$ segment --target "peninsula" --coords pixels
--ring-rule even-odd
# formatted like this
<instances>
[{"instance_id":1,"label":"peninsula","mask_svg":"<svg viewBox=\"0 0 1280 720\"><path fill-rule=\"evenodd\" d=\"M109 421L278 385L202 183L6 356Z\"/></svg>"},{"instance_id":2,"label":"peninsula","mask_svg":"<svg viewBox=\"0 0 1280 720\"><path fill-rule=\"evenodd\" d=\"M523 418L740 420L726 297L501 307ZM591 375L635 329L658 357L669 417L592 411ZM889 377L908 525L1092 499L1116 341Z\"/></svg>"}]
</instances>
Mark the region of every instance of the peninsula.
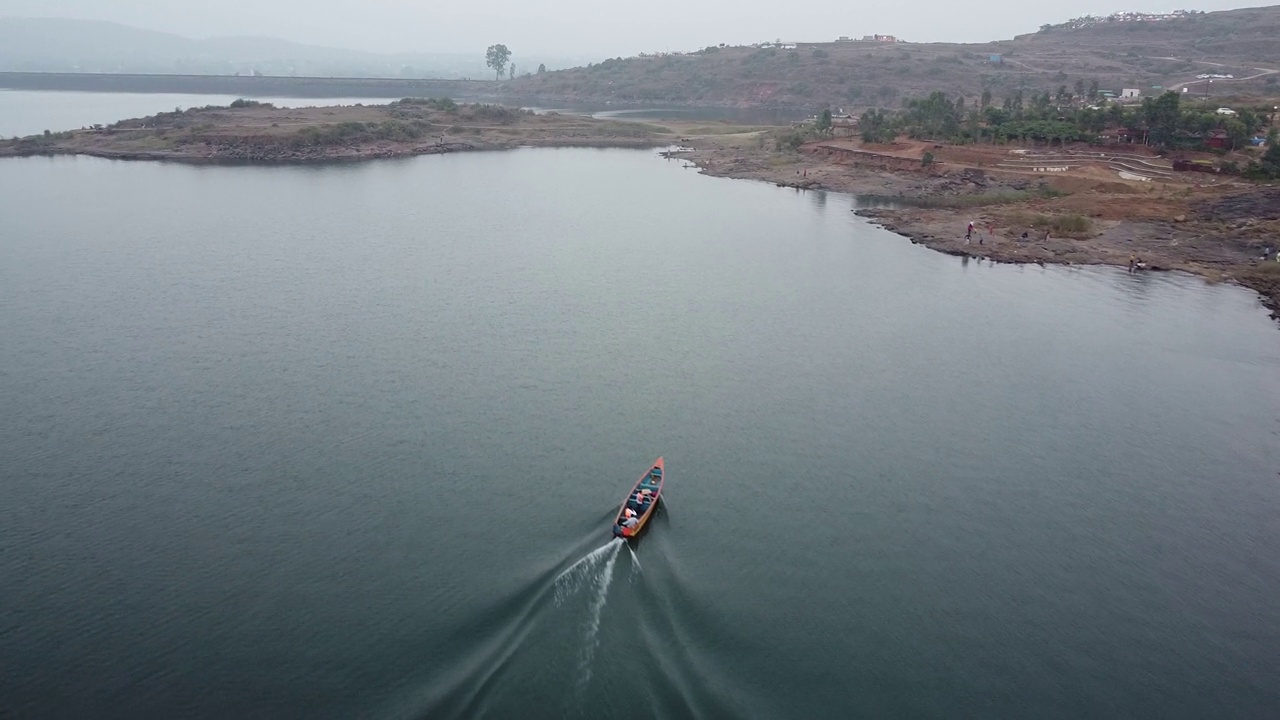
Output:
<instances>
[{"instance_id":1,"label":"peninsula","mask_svg":"<svg viewBox=\"0 0 1280 720\"><path fill-rule=\"evenodd\" d=\"M456 103L449 99L406 99L388 104L297 108L280 108L250 100L238 100L229 107L190 108L71 131L52 132L0 141L0 157L59 154L86 155L108 158L205 162L230 161L309 162L389 157L532 146L651 147L673 142L675 132L669 127L556 113L536 114L530 111L494 105Z\"/></svg>"}]
</instances>

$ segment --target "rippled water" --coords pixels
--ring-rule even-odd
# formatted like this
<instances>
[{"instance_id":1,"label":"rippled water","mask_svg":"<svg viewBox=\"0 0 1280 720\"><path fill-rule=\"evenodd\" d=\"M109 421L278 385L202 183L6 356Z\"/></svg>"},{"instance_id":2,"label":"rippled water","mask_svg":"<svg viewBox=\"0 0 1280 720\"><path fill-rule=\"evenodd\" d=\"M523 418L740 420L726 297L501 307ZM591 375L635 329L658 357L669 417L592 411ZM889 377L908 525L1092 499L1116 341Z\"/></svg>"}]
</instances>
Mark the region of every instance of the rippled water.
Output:
<instances>
[{"instance_id":1,"label":"rippled water","mask_svg":"<svg viewBox=\"0 0 1280 720\"><path fill-rule=\"evenodd\" d=\"M645 151L525 150L322 167L201 167L51 157L0 161L0 642L0 715L22 717L603 717L1268 717L1280 703L1280 523L1280 334L1250 292L1176 276L1092 269L992 266L933 253L857 219L848 198L703 177ZM666 504L632 552L610 544L609 520L634 480L658 454L667 457Z\"/></svg>"}]
</instances>

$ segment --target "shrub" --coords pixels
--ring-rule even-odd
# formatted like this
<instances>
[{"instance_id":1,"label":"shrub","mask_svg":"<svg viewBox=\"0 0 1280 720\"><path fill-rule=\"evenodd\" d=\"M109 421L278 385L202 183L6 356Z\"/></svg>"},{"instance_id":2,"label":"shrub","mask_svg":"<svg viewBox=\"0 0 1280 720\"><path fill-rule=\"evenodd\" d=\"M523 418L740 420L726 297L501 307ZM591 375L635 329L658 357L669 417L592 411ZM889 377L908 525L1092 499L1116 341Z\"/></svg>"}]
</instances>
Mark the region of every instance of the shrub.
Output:
<instances>
[{"instance_id":1,"label":"shrub","mask_svg":"<svg viewBox=\"0 0 1280 720\"><path fill-rule=\"evenodd\" d=\"M397 102L402 105L422 106L441 111L448 112L455 112L459 109L457 103L452 99L448 97L438 98L420 98L406 97Z\"/></svg>"}]
</instances>

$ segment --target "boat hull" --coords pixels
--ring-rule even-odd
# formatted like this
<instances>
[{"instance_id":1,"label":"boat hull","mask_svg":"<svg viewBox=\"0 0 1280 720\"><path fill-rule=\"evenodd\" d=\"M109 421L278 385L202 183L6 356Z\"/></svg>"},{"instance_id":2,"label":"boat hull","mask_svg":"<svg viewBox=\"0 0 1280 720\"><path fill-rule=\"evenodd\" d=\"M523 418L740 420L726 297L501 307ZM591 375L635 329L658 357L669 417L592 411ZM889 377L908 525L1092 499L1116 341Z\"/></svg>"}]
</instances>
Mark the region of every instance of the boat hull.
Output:
<instances>
[{"instance_id":1,"label":"boat hull","mask_svg":"<svg viewBox=\"0 0 1280 720\"><path fill-rule=\"evenodd\" d=\"M665 460L660 457L651 467L642 474L623 502L615 518L612 528L613 536L630 539L637 537L643 530L655 512L660 499L665 477ZM629 512L634 514L637 520L633 527L626 526L629 516Z\"/></svg>"}]
</instances>

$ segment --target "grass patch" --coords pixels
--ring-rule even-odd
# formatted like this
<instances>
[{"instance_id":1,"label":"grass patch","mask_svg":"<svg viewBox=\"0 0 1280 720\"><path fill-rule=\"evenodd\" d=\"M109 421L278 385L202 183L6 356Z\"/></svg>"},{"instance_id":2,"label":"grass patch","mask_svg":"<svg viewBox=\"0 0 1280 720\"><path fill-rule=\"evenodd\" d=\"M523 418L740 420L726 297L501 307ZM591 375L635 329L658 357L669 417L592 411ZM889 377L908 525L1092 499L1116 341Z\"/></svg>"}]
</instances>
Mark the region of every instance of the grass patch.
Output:
<instances>
[{"instance_id":1,"label":"grass patch","mask_svg":"<svg viewBox=\"0 0 1280 720\"><path fill-rule=\"evenodd\" d=\"M725 135L758 132L773 128L762 126L734 125L726 125L703 126L696 126L681 130L682 134L695 135Z\"/></svg>"},{"instance_id":2,"label":"grass patch","mask_svg":"<svg viewBox=\"0 0 1280 720\"><path fill-rule=\"evenodd\" d=\"M948 196L932 196L910 197L887 196L880 198L873 196L864 196L871 200L882 199L895 205L931 209L962 209L1001 205L1027 201L1043 196L1037 192L1025 191L999 191L995 192Z\"/></svg>"},{"instance_id":3,"label":"grass patch","mask_svg":"<svg viewBox=\"0 0 1280 720\"><path fill-rule=\"evenodd\" d=\"M957 195L910 197L888 196L862 196L873 201L880 199L895 205L931 209L963 209L1012 204L1031 200L1062 197L1068 193L1046 187L1023 191L1016 190Z\"/></svg>"},{"instance_id":4,"label":"grass patch","mask_svg":"<svg viewBox=\"0 0 1280 720\"><path fill-rule=\"evenodd\" d=\"M1061 215L1054 215L1031 213L1017 213L1009 218L1010 225L1029 227L1039 230L1048 230L1056 235L1075 237L1087 235L1092 231L1092 223L1090 219L1079 214Z\"/></svg>"}]
</instances>

